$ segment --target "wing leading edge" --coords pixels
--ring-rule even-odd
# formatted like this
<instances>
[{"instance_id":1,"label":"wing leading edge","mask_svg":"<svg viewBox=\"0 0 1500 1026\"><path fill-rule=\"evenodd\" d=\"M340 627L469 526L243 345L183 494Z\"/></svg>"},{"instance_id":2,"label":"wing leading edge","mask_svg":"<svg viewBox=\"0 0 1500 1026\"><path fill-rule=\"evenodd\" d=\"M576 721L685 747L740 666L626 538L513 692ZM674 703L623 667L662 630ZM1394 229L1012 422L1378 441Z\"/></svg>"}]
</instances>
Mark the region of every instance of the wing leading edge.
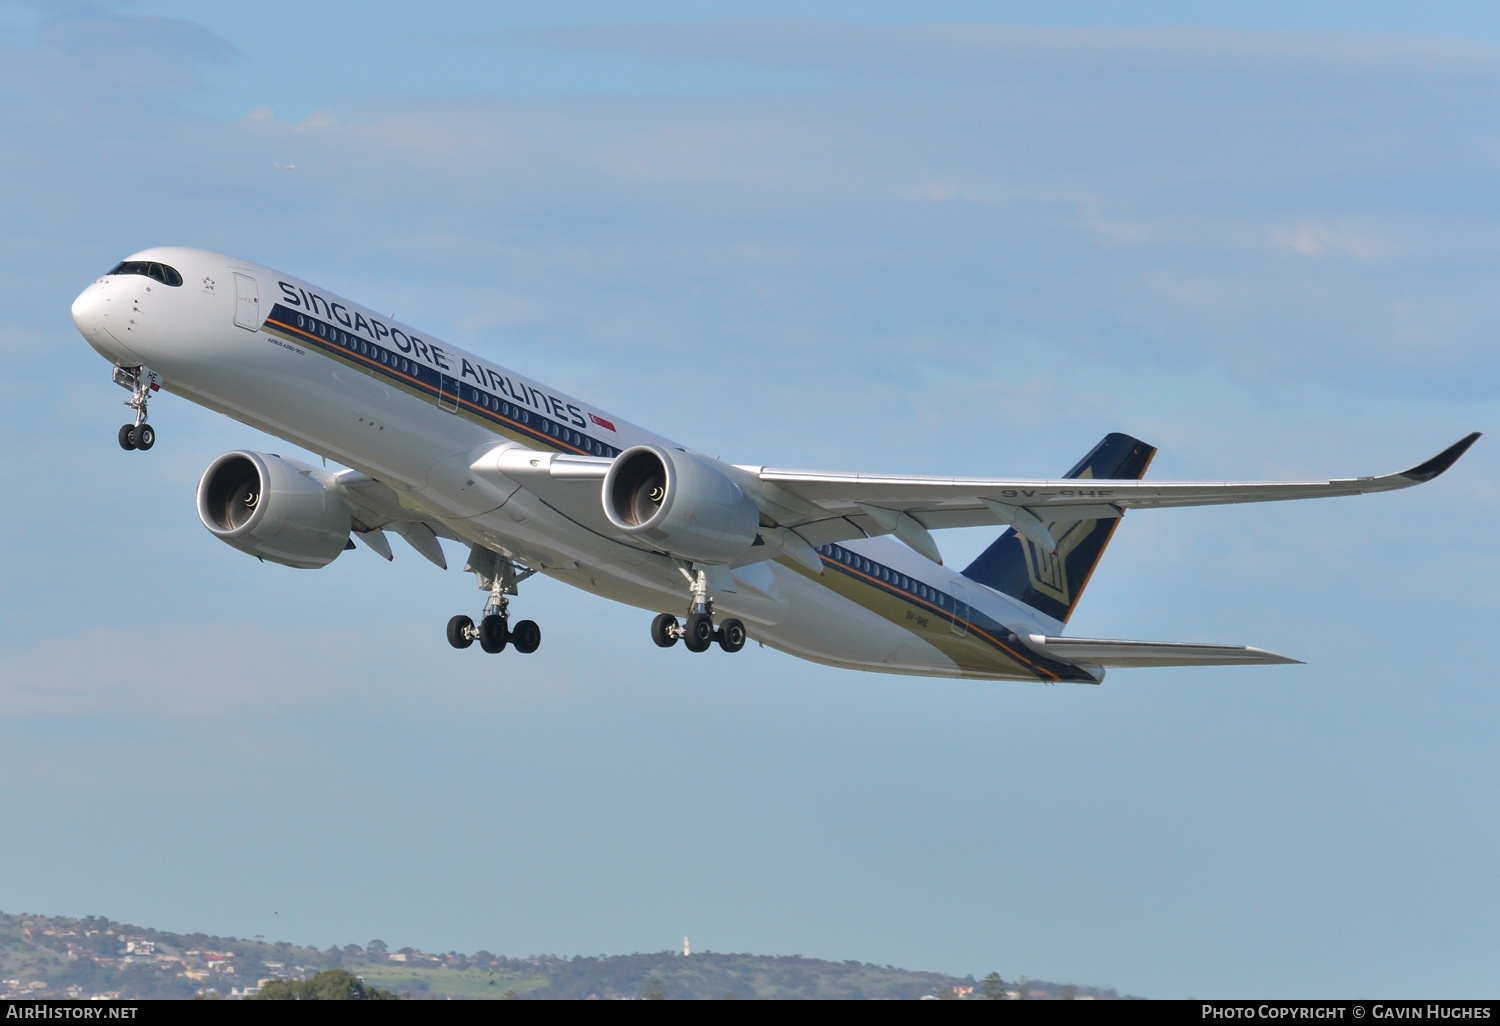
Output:
<instances>
[{"instance_id":1,"label":"wing leading edge","mask_svg":"<svg viewBox=\"0 0 1500 1026\"><path fill-rule=\"evenodd\" d=\"M1067 479L1035 480L935 477L818 472L750 466L761 481L776 484L824 507L882 503L907 505L940 504L948 508L988 510L982 498L1000 504L1046 508L1053 521L1066 507L1088 507L1087 518L1096 518L1100 506L1116 507L1116 513L1128 508L1170 507L1313 498L1394 490L1428 482L1446 471L1482 434L1475 431L1429 460L1405 471L1381 476L1336 479L1314 482L1161 482L1127 479Z\"/></svg>"},{"instance_id":2,"label":"wing leading edge","mask_svg":"<svg viewBox=\"0 0 1500 1026\"><path fill-rule=\"evenodd\" d=\"M783 515L800 504L802 516L778 522L807 536L803 526L811 527L818 543L838 539L821 535L842 533L843 537L892 533L892 521L913 535L933 529L1003 524L1027 525L1034 521L1054 523L1119 518L1128 509L1162 508L1319 498L1396 490L1431 481L1452 466L1481 435L1475 431L1425 462L1395 474L1304 482L1165 482L1129 479L1057 479L1037 480L937 477L826 472L750 466L741 468L767 487L794 501L779 503ZM848 522L842 530L829 522L838 519Z\"/></svg>"}]
</instances>

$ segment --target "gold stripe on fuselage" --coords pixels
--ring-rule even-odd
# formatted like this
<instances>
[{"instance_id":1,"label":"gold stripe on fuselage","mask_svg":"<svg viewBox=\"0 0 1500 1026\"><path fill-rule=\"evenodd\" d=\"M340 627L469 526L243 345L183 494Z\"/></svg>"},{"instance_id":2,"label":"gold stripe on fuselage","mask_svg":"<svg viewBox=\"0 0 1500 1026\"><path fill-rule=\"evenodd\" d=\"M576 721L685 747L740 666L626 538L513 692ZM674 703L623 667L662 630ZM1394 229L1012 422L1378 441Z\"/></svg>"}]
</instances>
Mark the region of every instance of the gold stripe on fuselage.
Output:
<instances>
[{"instance_id":1,"label":"gold stripe on fuselage","mask_svg":"<svg viewBox=\"0 0 1500 1026\"><path fill-rule=\"evenodd\" d=\"M820 554L824 564L824 573L819 577L792 561L781 561L787 566L890 622L902 627L940 651L967 674L1008 677L1012 679L1058 681L1060 676L1028 659L1000 638L990 629L970 622L962 635L955 630L952 613L928 601L895 588L875 576L845 565L832 557Z\"/></svg>"},{"instance_id":2,"label":"gold stripe on fuselage","mask_svg":"<svg viewBox=\"0 0 1500 1026\"><path fill-rule=\"evenodd\" d=\"M261 327L266 333L312 349L322 354L345 362L385 383L391 384L409 394L436 404L438 395L431 387L411 375L381 363L371 356L345 349L304 330L268 318ZM593 456L582 448L552 437L541 431L455 395L456 409L453 413L508 439L525 443L539 442L560 451Z\"/></svg>"}]
</instances>

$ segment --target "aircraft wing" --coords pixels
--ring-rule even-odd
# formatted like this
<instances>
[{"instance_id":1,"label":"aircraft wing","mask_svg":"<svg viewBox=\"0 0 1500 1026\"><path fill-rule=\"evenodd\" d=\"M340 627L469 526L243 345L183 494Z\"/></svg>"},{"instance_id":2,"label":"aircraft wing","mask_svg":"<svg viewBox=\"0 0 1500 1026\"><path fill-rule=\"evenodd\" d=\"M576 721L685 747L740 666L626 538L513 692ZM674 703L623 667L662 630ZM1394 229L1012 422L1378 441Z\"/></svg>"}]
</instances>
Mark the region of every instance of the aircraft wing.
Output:
<instances>
[{"instance_id":1,"label":"aircraft wing","mask_svg":"<svg viewBox=\"0 0 1500 1026\"><path fill-rule=\"evenodd\" d=\"M1298 664L1302 661L1254 647L1205 644L1094 639L1054 636L1031 635L1021 638L1027 646L1038 653L1066 662L1090 664L1103 667L1222 666L1231 665Z\"/></svg>"},{"instance_id":2,"label":"aircraft wing","mask_svg":"<svg viewBox=\"0 0 1500 1026\"><path fill-rule=\"evenodd\" d=\"M936 552L927 530L1008 523L1039 541L1051 540L1045 525L1120 517L1126 509L1175 507L1316 498L1395 490L1423 483L1443 474L1481 435L1475 431L1427 461L1395 474L1305 482L1169 482L1080 478L1045 480L933 477L808 471L765 467L740 467L763 485L772 504L779 507L778 524L796 531L814 545L858 536L893 533L922 552Z\"/></svg>"},{"instance_id":3,"label":"aircraft wing","mask_svg":"<svg viewBox=\"0 0 1500 1026\"><path fill-rule=\"evenodd\" d=\"M349 469L333 477L334 490L354 514L353 534L388 561L394 557L384 531L394 532L407 541L416 552L443 569L447 568L446 559L438 539L443 538L458 541L463 540L438 519L426 511L406 505L398 492L381 482Z\"/></svg>"}]
</instances>

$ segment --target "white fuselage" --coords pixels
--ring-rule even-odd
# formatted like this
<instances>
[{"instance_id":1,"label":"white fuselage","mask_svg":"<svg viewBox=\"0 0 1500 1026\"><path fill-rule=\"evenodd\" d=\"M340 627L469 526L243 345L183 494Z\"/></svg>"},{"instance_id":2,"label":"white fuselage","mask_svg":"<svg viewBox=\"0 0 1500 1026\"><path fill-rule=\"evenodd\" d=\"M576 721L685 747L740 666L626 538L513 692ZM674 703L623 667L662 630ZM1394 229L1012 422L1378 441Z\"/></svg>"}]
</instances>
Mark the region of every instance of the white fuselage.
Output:
<instances>
[{"instance_id":1,"label":"white fuselage","mask_svg":"<svg viewBox=\"0 0 1500 1026\"><path fill-rule=\"evenodd\" d=\"M612 530L599 500L562 507L530 489L478 478L469 467L486 449L509 440L545 451L610 456L642 442L681 451L682 447L618 417L298 279L263 266L201 250L167 247L144 251L130 259L170 263L185 280L177 287L137 274L106 275L87 288L73 305L74 318L89 344L118 367L146 366L161 375L163 388L382 481L465 540L512 556L566 583L651 611L679 611L687 601L685 580L672 559ZM1004 644L1005 632L1057 634L1061 625L926 558L891 537L874 537L818 549L826 568L819 576L787 560L767 560L735 569L736 592L716 596L716 613L742 618L752 639L804 658L845 667L901 673L1030 680L1054 678Z\"/></svg>"}]
</instances>

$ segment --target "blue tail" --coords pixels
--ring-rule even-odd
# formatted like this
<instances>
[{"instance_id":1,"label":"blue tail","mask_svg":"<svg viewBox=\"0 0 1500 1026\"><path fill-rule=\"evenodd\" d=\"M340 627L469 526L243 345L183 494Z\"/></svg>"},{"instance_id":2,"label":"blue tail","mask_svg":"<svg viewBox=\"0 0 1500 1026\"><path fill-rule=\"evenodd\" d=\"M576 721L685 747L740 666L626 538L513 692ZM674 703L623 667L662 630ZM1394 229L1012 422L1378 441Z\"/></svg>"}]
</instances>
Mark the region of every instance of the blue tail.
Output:
<instances>
[{"instance_id":1,"label":"blue tail","mask_svg":"<svg viewBox=\"0 0 1500 1026\"><path fill-rule=\"evenodd\" d=\"M1047 528L1059 545L1056 554L1044 551L1010 528L961 573L969 579L1013 597L1060 622L1068 621L1120 519L1109 519L1048 523ZM1123 433L1110 433L1064 476L1068 478L1112 479L1142 479L1157 449Z\"/></svg>"}]
</instances>

